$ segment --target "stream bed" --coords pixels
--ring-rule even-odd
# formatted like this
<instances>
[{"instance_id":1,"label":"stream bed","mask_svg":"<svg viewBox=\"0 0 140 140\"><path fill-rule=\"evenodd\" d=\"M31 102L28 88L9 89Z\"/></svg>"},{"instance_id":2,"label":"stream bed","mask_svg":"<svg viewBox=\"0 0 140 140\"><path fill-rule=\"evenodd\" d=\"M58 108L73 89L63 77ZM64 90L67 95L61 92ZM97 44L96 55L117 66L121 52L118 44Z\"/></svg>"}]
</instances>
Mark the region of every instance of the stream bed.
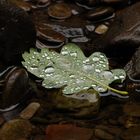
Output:
<instances>
[{"instance_id":1,"label":"stream bed","mask_svg":"<svg viewBox=\"0 0 140 140\"><path fill-rule=\"evenodd\" d=\"M140 2L136 0L57 0L9 0L0 2L0 90L0 140L140 140L140 54ZM74 43L78 45L87 58L93 53L98 51L104 53L108 59L110 69L120 68L125 70L127 76L124 82L120 84L116 83L111 83L110 86L119 90L127 91L129 95L119 95L110 91L98 94L95 90L91 89L85 90L73 95L68 95L64 96L61 88L55 89L46 89L41 84L43 79L37 77L26 70L20 62L23 61L22 54L32 48L39 50L43 48L47 48L52 51L60 52L63 46L68 43Z\"/></svg>"}]
</instances>

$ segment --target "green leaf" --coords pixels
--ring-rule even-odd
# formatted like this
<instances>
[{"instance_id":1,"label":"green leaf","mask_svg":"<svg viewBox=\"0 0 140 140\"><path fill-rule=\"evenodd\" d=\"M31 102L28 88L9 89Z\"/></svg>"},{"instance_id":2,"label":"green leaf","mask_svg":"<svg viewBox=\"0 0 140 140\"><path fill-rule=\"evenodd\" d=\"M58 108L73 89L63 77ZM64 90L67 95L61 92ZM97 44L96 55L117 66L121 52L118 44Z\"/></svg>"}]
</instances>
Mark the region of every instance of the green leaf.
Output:
<instances>
[{"instance_id":1,"label":"green leaf","mask_svg":"<svg viewBox=\"0 0 140 140\"><path fill-rule=\"evenodd\" d=\"M97 52L93 53L90 57L86 58L80 48L77 45L70 43L63 47L60 53L54 52L56 51L49 51L49 50L45 48L41 49L40 53L33 49L30 50L30 53L25 52L23 55L23 58L25 61L21 63L26 67L28 71L39 77L44 79L43 83L42 83L45 88L57 88L64 87L63 93L66 94L70 94L77 93L81 91L86 89L93 88L97 91L100 92L104 92L108 90L108 89L120 94L127 94L127 92L125 91L120 91L107 86L111 83L116 80L120 80L122 83L126 76L125 70L119 69L109 70L109 65L107 57L103 53L99 52Z\"/></svg>"}]
</instances>

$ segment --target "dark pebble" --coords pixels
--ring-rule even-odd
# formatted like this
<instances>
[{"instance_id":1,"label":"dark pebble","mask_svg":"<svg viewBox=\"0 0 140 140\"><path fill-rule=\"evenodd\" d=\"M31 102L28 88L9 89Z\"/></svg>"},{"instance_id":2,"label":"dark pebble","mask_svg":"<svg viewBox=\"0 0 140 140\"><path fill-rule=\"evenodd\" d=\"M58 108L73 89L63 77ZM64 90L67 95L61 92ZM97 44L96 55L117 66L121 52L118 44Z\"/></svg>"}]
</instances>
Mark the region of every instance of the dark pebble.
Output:
<instances>
[{"instance_id":1,"label":"dark pebble","mask_svg":"<svg viewBox=\"0 0 140 140\"><path fill-rule=\"evenodd\" d=\"M105 19L113 15L114 11L114 9L110 7L99 7L93 10L90 10L89 13L88 11L86 15L85 15L88 20L96 21L100 20Z\"/></svg>"},{"instance_id":2,"label":"dark pebble","mask_svg":"<svg viewBox=\"0 0 140 140\"><path fill-rule=\"evenodd\" d=\"M53 18L58 19L62 19L60 20L68 18L72 15L71 9L68 4L62 3L59 3L52 5L48 7L48 15Z\"/></svg>"}]
</instances>

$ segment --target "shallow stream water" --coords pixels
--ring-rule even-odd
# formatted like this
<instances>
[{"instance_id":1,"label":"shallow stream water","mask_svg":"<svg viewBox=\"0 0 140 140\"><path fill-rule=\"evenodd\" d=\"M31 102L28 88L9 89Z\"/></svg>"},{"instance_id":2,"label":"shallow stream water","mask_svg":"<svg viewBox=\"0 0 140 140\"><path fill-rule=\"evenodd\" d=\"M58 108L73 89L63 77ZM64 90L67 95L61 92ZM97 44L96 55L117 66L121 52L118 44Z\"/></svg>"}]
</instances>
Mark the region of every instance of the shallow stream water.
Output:
<instances>
[{"instance_id":1,"label":"shallow stream water","mask_svg":"<svg viewBox=\"0 0 140 140\"><path fill-rule=\"evenodd\" d=\"M79 46L87 57L91 55L94 52L99 51L104 53L107 55L109 62L110 69L119 68L124 68L127 74L126 80L120 84L112 83L110 86L119 90L126 90L129 94L125 96L118 95L110 91L96 96L91 95L90 90L70 97L64 96L63 97L61 89L46 89L41 86L42 79L36 77L30 73L28 73L20 67L14 69L10 68L5 74L1 73L1 82L4 78L6 84L4 86L0 83L1 104L0 129L0 139L3 140L79 140L140 140L140 87L139 70L136 65L140 65L139 61L134 61L140 59L135 53L140 45L139 27L140 3L136 1L123 1L119 0L115 2L104 0L103 2L97 1L97 5L93 1L85 3L79 0L67 1L60 0L47 1L34 2L29 0L27 2L29 7L21 3L16 5L26 10L34 24L37 32L36 43L36 47L40 49L45 47L55 51L60 52L63 45L70 42L75 43ZM97 98L97 102L93 102L92 98ZM135 16L133 16L133 9L135 9ZM20 132L16 129L21 129L21 134L17 134ZM128 69L128 64L133 65ZM28 125L29 130L25 127ZM127 20L123 20L126 16ZM3 62L2 64L2 70L3 72ZM134 73L132 66L134 66Z\"/></svg>"}]
</instances>

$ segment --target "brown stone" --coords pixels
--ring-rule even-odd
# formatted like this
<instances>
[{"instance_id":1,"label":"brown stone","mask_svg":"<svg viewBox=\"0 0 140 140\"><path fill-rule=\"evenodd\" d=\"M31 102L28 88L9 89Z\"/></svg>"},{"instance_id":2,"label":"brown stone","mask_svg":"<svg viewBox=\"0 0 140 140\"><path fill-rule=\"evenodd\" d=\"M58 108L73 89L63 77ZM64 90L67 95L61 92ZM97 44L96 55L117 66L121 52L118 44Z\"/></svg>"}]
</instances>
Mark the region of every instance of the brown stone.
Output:
<instances>
[{"instance_id":1,"label":"brown stone","mask_svg":"<svg viewBox=\"0 0 140 140\"><path fill-rule=\"evenodd\" d=\"M34 102L30 103L20 114L20 117L24 119L31 119L39 108L40 106L40 104L36 102Z\"/></svg>"},{"instance_id":2,"label":"brown stone","mask_svg":"<svg viewBox=\"0 0 140 140\"><path fill-rule=\"evenodd\" d=\"M70 6L64 3L58 3L53 5L52 5L48 7L48 15L53 18L60 19L65 19L70 17L72 13L71 10L71 8L69 7Z\"/></svg>"},{"instance_id":3,"label":"brown stone","mask_svg":"<svg viewBox=\"0 0 140 140\"><path fill-rule=\"evenodd\" d=\"M140 140L140 126L135 126L137 127L132 127L128 129L126 129L126 130L122 132L121 137L123 140Z\"/></svg>"},{"instance_id":4,"label":"brown stone","mask_svg":"<svg viewBox=\"0 0 140 140\"><path fill-rule=\"evenodd\" d=\"M123 109L124 113L127 115L134 117L140 117L140 104L138 103L128 103L130 104L125 104L124 108Z\"/></svg>"},{"instance_id":5,"label":"brown stone","mask_svg":"<svg viewBox=\"0 0 140 140\"><path fill-rule=\"evenodd\" d=\"M20 119L14 119L16 120L12 120L4 124L1 129L0 134L0 139L3 140L17 140L23 138L21 139L25 139L29 137L32 131L33 127L29 121Z\"/></svg>"},{"instance_id":6,"label":"brown stone","mask_svg":"<svg viewBox=\"0 0 140 140\"><path fill-rule=\"evenodd\" d=\"M91 10L85 15L88 20L96 21L105 19L106 18L113 15L114 11L114 9L110 7L97 7L99 8L95 8L94 10Z\"/></svg>"},{"instance_id":7,"label":"brown stone","mask_svg":"<svg viewBox=\"0 0 140 140\"><path fill-rule=\"evenodd\" d=\"M71 124L65 124L63 125L49 125L46 130L46 139L51 140L69 140L67 139L71 140L69 139L74 140L90 140L93 134L93 130L91 129L79 127L76 126Z\"/></svg>"},{"instance_id":8,"label":"brown stone","mask_svg":"<svg viewBox=\"0 0 140 140\"><path fill-rule=\"evenodd\" d=\"M95 136L98 138L105 140L114 140L114 136L106 131L101 129L95 129Z\"/></svg>"}]
</instances>

